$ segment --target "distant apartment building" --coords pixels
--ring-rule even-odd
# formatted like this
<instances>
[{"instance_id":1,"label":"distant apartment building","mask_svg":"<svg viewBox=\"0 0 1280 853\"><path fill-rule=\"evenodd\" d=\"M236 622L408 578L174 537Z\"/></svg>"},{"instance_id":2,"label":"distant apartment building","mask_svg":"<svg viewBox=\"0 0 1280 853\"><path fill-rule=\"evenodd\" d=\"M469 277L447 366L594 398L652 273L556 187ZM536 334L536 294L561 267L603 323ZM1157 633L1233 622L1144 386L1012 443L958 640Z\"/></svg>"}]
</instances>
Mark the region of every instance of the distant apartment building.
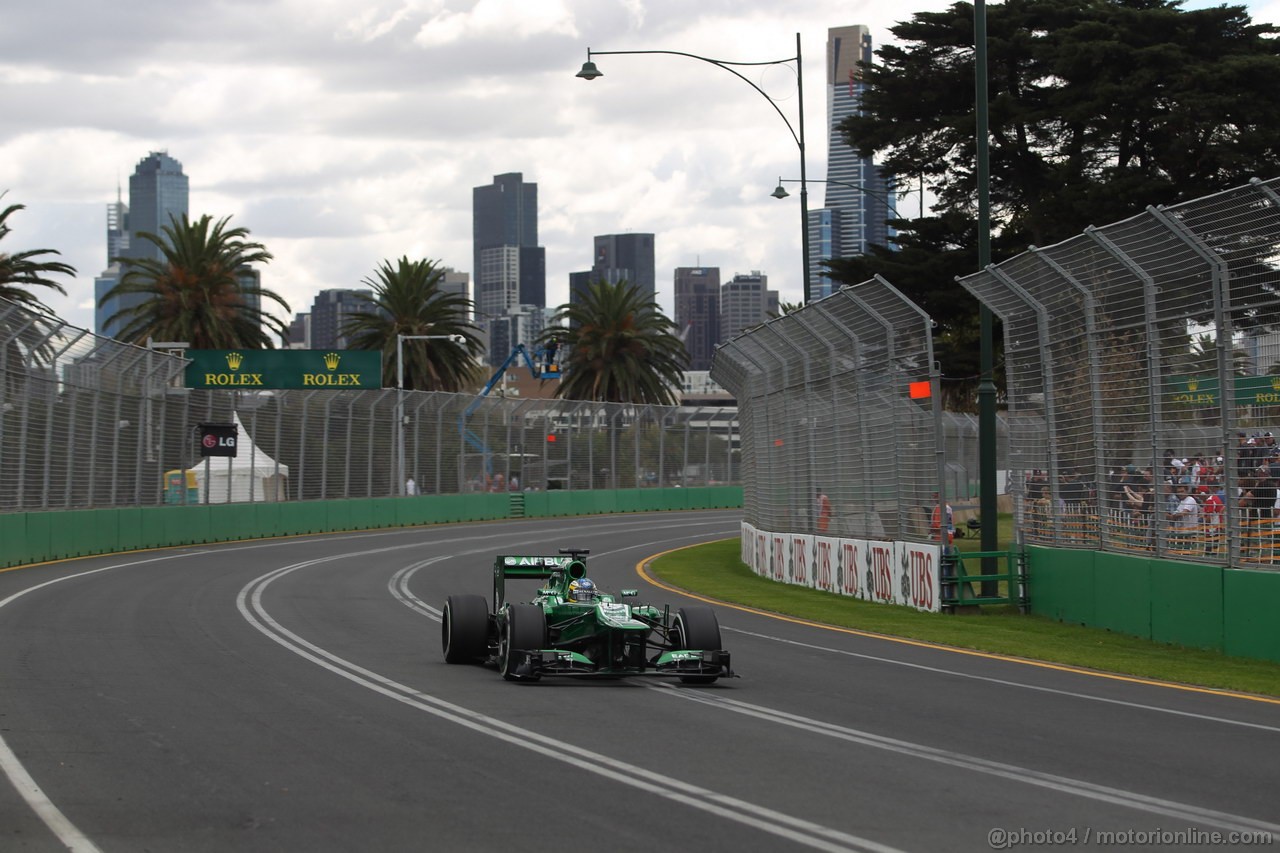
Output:
<instances>
[{"instance_id":1,"label":"distant apartment building","mask_svg":"<svg viewBox=\"0 0 1280 853\"><path fill-rule=\"evenodd\" d=\"M678 334L684 342L690 357L688 369L692 371L708 371L710 367L715 347L720 341L720 305L721 293L720 270L716 267L677 267L674 274L674 319Z\"/></svg>"},{"instance_id":2,"label":"distant apartment building","mask_svg":"<svg viewBox=\"0 0 1280 853\"><path fill-rule=\"evenodd\" d=\"M370 309L368 303L360 298L361 295L372 298L373 290L330 289L320 291L314 299L310 314L310 349L348 349L348 339L341 331L350 317L359 313L368 313Z\"/></svg>"},{"instance_id":3,"label":"distant apartment building","mask_svg":"<svg viewBox=\"0 0 1280 853\"><path fill-rule=\"evenodd\" d=\"M295 314L294 320L289 325L285 343L286 348L293 349L311 349L311 315L307 312L300 312Z\"/></svg>"},{"instance_id":4,"label":"distant apartment building","mask_svg":"<svg viewBox=\"0 0 1280 853\"><path fill-rule=\"evenodd\" d=\"M777 310L778 293L768 289L768 276L758 271L747 274L737 274L720 288L720 343L730 340L745 330L765 322L769 317L770 309Z\"/></svg>"},{"instance_id":5,"label":"distant apartment building","mask_svg":"<svg viewBox=\"0 0 1280 853\"><path fill-rule=\"evenodd\" d=\"M541 306L531 305L519 305L509 309L504 316L491 319L488 325L490 338L488 363L493 367L499 367L509 358L517 345L524 344L532 356L536 348L536 341L548 324L550 317L555 313ZM512 367L517 370L526 367L522 360Z\"/></svg>"}]
</instances>

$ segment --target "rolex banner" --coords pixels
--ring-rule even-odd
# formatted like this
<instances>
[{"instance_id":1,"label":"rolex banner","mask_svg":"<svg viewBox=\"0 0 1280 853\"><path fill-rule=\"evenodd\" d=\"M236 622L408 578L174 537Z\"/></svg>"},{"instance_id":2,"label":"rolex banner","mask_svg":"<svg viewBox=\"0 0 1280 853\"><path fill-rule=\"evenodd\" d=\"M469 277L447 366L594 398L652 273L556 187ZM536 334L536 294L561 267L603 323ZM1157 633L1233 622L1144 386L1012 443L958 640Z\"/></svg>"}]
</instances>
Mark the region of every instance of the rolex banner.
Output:
<instances>
[{"instance_id":1,"label":"rolex banner","mask_svg":"<svg viewBox=\"0 0 1280 853\"><path fill-rule=\"evenodd\" d=\"M288 389L317 390L354 390L377 389L382 387L381 353L376 351L328 350L187 350L186 355L192 362L185 368L185 386L189 388L243 390Z\"/></svg>"}]
</instances>

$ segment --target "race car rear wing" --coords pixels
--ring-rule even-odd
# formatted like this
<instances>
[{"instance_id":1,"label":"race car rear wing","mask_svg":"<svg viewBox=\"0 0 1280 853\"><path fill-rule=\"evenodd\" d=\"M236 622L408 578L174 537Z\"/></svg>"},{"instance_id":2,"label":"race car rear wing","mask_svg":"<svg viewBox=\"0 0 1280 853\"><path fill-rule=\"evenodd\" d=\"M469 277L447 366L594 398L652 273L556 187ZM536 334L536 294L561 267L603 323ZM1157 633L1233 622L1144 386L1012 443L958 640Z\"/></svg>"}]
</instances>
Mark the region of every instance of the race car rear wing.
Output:
<instances>
[{"instance_id":1,"label":"race car rear wing","mask_svg":"<svg viewBox=\"0 0 1280 853\"><path fill-rule=\"evenodd\" d=\"M554 556L536 555L500 555L495 558L494 567L494 612L500 609L505 600L505 579L549 579L567 574L570 579L577 579L586 576L586 566L580 555L587 553L582 551L574 551L567 555Z\"/></svg>"}]
</instances>

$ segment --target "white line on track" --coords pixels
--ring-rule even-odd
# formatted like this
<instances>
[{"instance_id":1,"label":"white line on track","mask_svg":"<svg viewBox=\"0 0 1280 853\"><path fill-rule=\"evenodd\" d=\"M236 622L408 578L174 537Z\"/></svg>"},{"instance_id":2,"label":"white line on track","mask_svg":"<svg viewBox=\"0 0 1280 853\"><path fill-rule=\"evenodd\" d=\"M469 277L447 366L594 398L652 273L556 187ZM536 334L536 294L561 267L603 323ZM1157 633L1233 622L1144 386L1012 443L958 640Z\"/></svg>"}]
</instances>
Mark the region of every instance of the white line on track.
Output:
<instances>
[{"instance_id":1,"label":"white line on track","mask_svg":"<svg viewBox=\"0 0 1280 853\"><path fill-rule=\"evenodd\" d=\"M0 770L10 781L27 804L66 848L74 853L101 853L100 849L77 828L57 807L30 775L4 739L0 735ZM117 564L53 579L22 590L0 600L0 608L32 592L63 582L115 569L172 559L174 554Z\"/></svg>"},{"instance_id":2,"label":"white line on track","mask_svg":"<svg viewBox=\"0 0 1280 853\"><path fill-rule=\"evenodd\" d=\"M955 677L1079 699L1190 718L1199 720L1280 733L1280 727L1123 700L981 675L874 655L829 647L721 625L722 631L736 633L786 645L897 666L905 667Z\"/></svg>"},{"instance_id":3,"label":"white line on track","mask_svg":"<svg viewBox=\"0 0 1280 853\"><path fill-rule=\"evenodd\" d=\"M861 731L773 709L663 684L644 683L644 687L759 719L870 746L1083 797L1189 821L1196 821L1238 831L1264 830L1280 835L1280 825L1077 780ZM817 645L726 626L723 630L789 645L942 674L962 677L1032 690L1269 731L1280 731L1275 727L1027 684ZM438 621L441 612L427 605L409 591L408 582L414 573L436 561L429 560L400 569L390 583L393 595L412 609Z\"/></svg>"},{"instance_id":4,"label":"white line on track","mask_svg":"<svg viewBox=\"0 0 1280 853\"><path fill-rule=\"evenodd\" d=\"M73 853L103 853L100 849L72 823L52 801L29 773L4 738L0 735L0 771L10 782L24 801L66 848ZM0 609L27 594L53 585L113 570L166 561L170 561L209 553L214 548L194 548L172 551L153 557L112 564L94 569L63 576L23 589L0 600ZM313 539L300 537L244 544L227 544L216 546L218 551L227 552L285 547L316 541L334 542L409 533L422 533L417 527L400 530L385 530L325 536ZM597 523L576 528L564 528L561 533L576 530L597 533L610 529L608 524ZM421 547L421 542L412 542L381 549L378 552ZM721 523L719 519L710 519L677 526L704 526ZM432 544L473 541L474 536L465 536L457 539L435 540ZM440 618L437 610L434 618Z\"/></svg>"},{"instance_id":5,"label":"white line on track","mask_svg":"<svg viewBox=\"0 0 1280 853\"><path fill-rule=\"evenodd\" d=\"M1197 822L1239 831L1265 830L1280 835L1280 825L1038 771L865 732L786 712L670 685L645 683L647 688L725 710L859 744L1070 794L1191 822ZM1200 719L1275 731L1280 731L1272 727L1075 693L939 668L796 641L741 629L724 628L729 631L784 644L913 668L945 675L954 675L1056 694L1061 694L1142 709L1178 714ZM389 585L393 596L414 610L438 621L441 612L420 601L409 589L409 580L419 570L441 559L437 558L404 567L394 575Z\"/></svg>"},{"instance_id":6,"label":"white line on track","mask_svg":"<svg viewBox=\"0 0 1280 853\"><path fill-rule=\"evenodd\" d=\"M1236 815L1060 776L867 732L762 706L697 691L680 689L667 685L644 684L648 688L672 696L797 729L900 754L1035 786L1194 823L1206 824L1241 832L1264 831L1280 835L1280 825Z\"/></svg>"},{"instance_id":7,"label":"white line on track","mask_svg":"<svg viewBox=\"0 0 1280 853\"><path fill-rule=\"evenodd\" d=\"M844 853L848 851L894 852L895 848L682 781L585 748L567 754L558 740L421 692L341 658L301 638L275 621L262 605L262 593L274 581L296 571L330 561L380 553L391 549L377 549L366 552L335 555L283 567L253 580L241 590L236 602L245 619L263 634L290 651L346 679L412 707L502 741L611 780L817 850ZM493 552L491 545L470 553Z\"/></svg>"}]
</instances>

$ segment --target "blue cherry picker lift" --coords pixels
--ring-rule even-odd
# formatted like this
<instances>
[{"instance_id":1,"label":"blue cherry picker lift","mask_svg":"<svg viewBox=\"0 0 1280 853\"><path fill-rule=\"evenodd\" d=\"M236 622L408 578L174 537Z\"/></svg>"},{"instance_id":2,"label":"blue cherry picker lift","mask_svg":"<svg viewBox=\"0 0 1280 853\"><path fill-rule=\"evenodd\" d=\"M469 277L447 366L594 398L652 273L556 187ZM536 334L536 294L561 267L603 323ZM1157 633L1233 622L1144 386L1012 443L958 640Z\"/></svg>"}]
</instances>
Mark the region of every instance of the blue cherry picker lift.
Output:
<instances>
[{"instance_id":1,"label":"blue cherry picker lift","mask_svg":"<svg viewBox=\"0 0 1280 853\"><path fill-rule=\"evenodd\" d=\"M523 343L517 344L507 358L491 377L475 399L458 418L459 431L465 444L482 455L485 475L492 475L492 451L467 425L468 420L510 368L517 364L521 357L534 378L540 380L560 379L562 375L558 359L559 345L554 341L531 352Z\"/></svg>"}]
</instances>

